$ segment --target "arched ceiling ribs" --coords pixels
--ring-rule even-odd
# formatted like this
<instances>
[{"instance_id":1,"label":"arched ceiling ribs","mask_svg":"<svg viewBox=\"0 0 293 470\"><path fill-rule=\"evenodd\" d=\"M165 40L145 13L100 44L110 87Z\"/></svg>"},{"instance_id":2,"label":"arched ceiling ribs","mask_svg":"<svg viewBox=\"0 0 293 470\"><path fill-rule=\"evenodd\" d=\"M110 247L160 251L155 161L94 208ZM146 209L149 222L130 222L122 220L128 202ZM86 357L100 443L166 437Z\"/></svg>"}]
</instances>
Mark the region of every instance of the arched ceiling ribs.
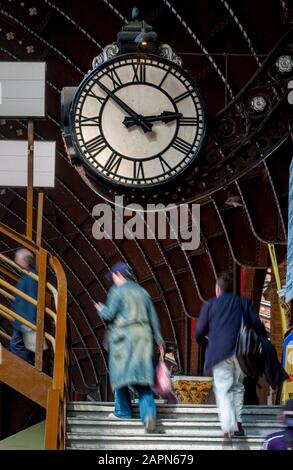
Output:
<instances>
[{"instance_id":1,"label":"arched ceiling ribs","mask_svg":"<svg viewBox=\"0 0 293 470\"><path fill-rule=\"evenodd\" d=\"M258 178L251 190L249 191L248 180L245 185L241 180L236 181L236 185L249 221L254 236L262 243L269 243L282 244L286 245L286 231L278 199L275 193L273 184L264 161L262 167L266 173L266 181L263 181L263 177L259 174L251 175L252 180ZM260 220L262 207L266 207L265 203L267 203L270 208L266 215L266 222L265 227L261 233L255 225L255 220ZM269 234L268 229L275 226L279 228L277 237L275 230L273 234ZM257 193L264 196L266 199L261 199L261 201L255 201ZM254 218L252 215L251 209L254 213ZM254 188L254 193L252 196L252 191ZM258 180L262 177L261 181ZM247 196L251 193L250 197Z\"/></svg>"},{"instance_id":2,"label":"arched ceiling ribs","mask_svg":"<svg viewBox=\"0 0 293 470\"><path fill-rule=\"evenodd\" d=\"M174 284L176 288L176 292L179 298L183 308L184 314L188 316L184 301L182 297L178 283L176 278L169 264L164 251L162 247L151 228L146 222L144 216L140 212L139 215L147 229L147 233L151 233L154 241L157 247L160 252L163 259L170 272ZM171 312L169 307L169 303L163 289L160 281L158 277L152 269L152 271L156 280L156 284L160 286L160 294L164 297L165 305L171 326L173 332L173 336L175 340L178 353L178 366L180 370L183 362L183 353L180 348L178 338L178 334L173 323L172 318ZM176 320L176 317L173 319Z\"/></svg>"},{"instance_id":3,"label":"arched ceiling ribs","mask_svg":"<svg viewBox=\"0 0 293 470\"><path fill-rule=\"evenodd\" d=\"M260 66L261 62L254 47L252 42L249 37L243 26L230 5L227 0L220 0L221 2L224 6L235 22L235 23L241 32L246 41L248 45L248 47L254 58L258 66Z\"/></svg>"},{"instance_id":4,"label":"arched ceiling ribs","mask_svg":"<svg viewBox=\"0 0 293 470\"><path fill-rule=\"evenodd\" d=\"M112 3L108 0L102 0L116 15L120 17L120 18L124 23L128 20L111 4Z\"/></svg>"},{"instance_id":5,"label":"arched ceiling ribs","mask_svg":"<svg viewBox=\"0 0 293 470\"><path fill-rule=\"evenodd\" d=\"M266 160L263 163L265 168L266 174L270 183L272 190L276 203L278 210L282 226L283 233L285 234L285 238L287 238L287 230L285 224L282 210L276 188L270 171Z\"/></svg>"},{"instance_id":6,"label":"arched ceiling ribs","mask_svg":"<svg viewBox=\"0 0 293 470\"><path fill-rule=\"evenodd\" d=\"M232 100L234 97L234 93L225 76L220 69L206 48L195 34L187 23L170 3L168 0L162 0L164 3L168 8L175 16L184 27L187 31L188 33L193 39L198 46L203 52L206 56L224 84Z\"/></svg>"},{"instance_id":7,"label":"arched ceiling ribs","mask_svg":"<svg viewBox=\"0 0 293 470\"><path fill-rule=\"evenodd\" d=\"M144 258L149 270L151 273L156 283L156 285L160 287L160 294L168 316L173 335L177 348L179 347L177 335L173 324L171 312L168 303L167 299L161 284L156 274L152 268L150 263L143 251L137 240L134 237L133 241L138 249L141 253ZM68 187L65 186L63 182L61 182L62 186L66 187L67 191L74 197L88 214L92 219L92 215L86 206L79 200L75 196ZM116 252L120 255L125 262L128 262L124 255L116 243L114 239L112 239L112 243L114 244ZM126 228L130 234L130 229L126 226ZM111 205L112 214L114 211ZM118 216L119 219L122 223L122 219ZM156 239L154 243L158 244ZM161 253L162 255L162 250Z\"/></svg>"},{"instance_id":8,"label":"arched ceiling ribs","mask_svg":"<svg viewBox=\"0 0 293 470\"><path fill-rule=\"evenodd\" d=\"M201 225L200 228L200 236L201 244L203 245L205 253L209 260L210 265L214 275L216 281L217 275L217 274L213 258L207 242L207 240L203 229ZM206 299L203 294L201 294L201 298L202 302L206 302L207 301L207 297ZM204 206L202 206L200 211L204 210ZM190 261L189 259L189 264L191 265ZM198 280L196 280L196 281L198 285ZM191 268L193 270L192 265ZM199 286L198 287L200 290Z\"/></svg>"},{"instance_id":9,"label":"arched ceiling ribs","mask_svg":"<svg viewBox=\"0 0 293 470\"><path fill-rule=\"evenodd\" d=\"M91 273L95 279L100 285L103 291L106 292L105 288L96 274L80 252L78 251L65 234L60 231L44 214L42 219L55 230L59 235L67 244L66 248L69 247L74 251L77 257L81 259L81 261L87 268ZM82 236L82 233L75 224L60 207L60 206L53 201L46 193L45 198L49 200L55 207L75 228ZM86 292L92 303L96 299L93 299L91 294L83 283L78 276L75 277L79 279L79 282L82 288L82 292ZM11 189L9 190L24 202L25 202L25 198L24 198L16 192ZM94 333L89 322L87 322L90 330L94 335ZM37 209L35 206L34 208L36 211ZM62 253L62 260L64 260Z\"/></svg>"},{"instance_id":10,"label":"arched ceiling ribs","mask_svg":"<svg viewBox=\"0 0 293 470\"><path fill-rule=\"evenodd\" d=\"M53 118L50 114L46 113L46 117L52 122L60 129L61 129L61 124Z\"/></svg>"},{"instance_id":11,"label":"arched ceiling ribs","mask_svg":"<svg viewBox=\"0 0 293 470\"><path fill-rule=\"evenodd\" d=\"M206 300L202 294L196 277L193 269L191 265L189 257L188 257L186 252L187 251L182 248L182 243L177 239L178 246L181 248L190 272L200 300L202 301L200 302L205 302ZM170 222L170 216L169 214L166 218L168 221L169 226L176 239L177 235L174 229L174 228ZM192 319L194 319L194 317L189 314L186 307L184 302L184 314L188 317ZM192 214L189 208L188 212L191 217L193 222L193 220Z\"/></svg>"},{"instance_id":12,"label":"arched ceiling ribs","mask_svg":"<svg viewBox=\"0 0 293 470\"><path fill-rule=\"evenodd\" d=\"M225 234L230 250L232 257L235 263L240 266L247 267L252 267L256 269L267 269L267 263L257 263L255 258L253 259L238 259L236 252L236 248L234 245L230 235L228 232L228 224L225 222L218 203L213 196L212 200L218 216L222 225ZM252 232L250 237L253 237L256 243L255 246L255 252L260 251L259 245L263 245L257 239L256 241ZM235 210L233 207L228 210ZM253 247L249 252L253 251ZM248 233L247 231L246 229L246 233ZM236 223L236 221L233 222Z\"/></svg>"},{"instance_id":13,"label":"arched ceiling ribs","mask_svg":"<svg viewBox=\"0 0 293 470\"><path fill-rule=\"evenodd\" d=\"M74 350L74 348L71 348L71 351L74 357L75 363L75 364L72 364L72 367L76 367L81 379L85 387L87 386L87 382L86 381L85 376L81 367L77 356ZM73 383L75 382L74 377L75 374L71 374L71 380ZM76 364L76 366L74 365ZM88 385L90 385L89 383Z\"/></svg>"},{"instance_id":14,"label":"arched ceiling ribs","mask_svg":"<svg viewBox=\"0 0 293 470\"><path fill-rule=\"evenodd\" d=\"M150 272L155 280L157 285L161 287L160 293L168 315L170 324L173 331L173 336L178 347L178 342L176 337L176 333L173 326L172 318L171 313L168 306L166 296L165 298L164 290L160 284L159 279L158 279L143 251L135 238L133 241L143 256ZM70 193L73 198L77 199L78 203L82 206L83 210L88 214L88 216L94 219L89 211L86 206L84 206L82 202L78 199L76 197L72 192L63 182L59 181L66 190ZM111 240L115 248L115 256L117 252L125 262L128 262L120 248L117 244L113 238ZM80 234L85 238L87 242L95 251L100 258L101 256L86 236L82 233ZM109 264L104 260L103 260L106 265L109 270L110 268ZM112 213L114 208L111 207ZM129 234L130 232L128 228Z\"/></svg>"},{"instance_id":15,"label":"arched ceiling ribs","mask_svg":"<svg viewBox=\"0 0 293 470\"><path fill-rule=\"evenodd\" d=\"M244 195L240 185L238 181L236 181L236 185L247 216L252 231L256 239L258 240L262 243L269 243L274 241L272 240L266 240L263 238L258 234L253 222L253 220L250 212Z\"/></svg>"},{"instance_id":16,"label":"arched ceiling ribs","mask_svg":"<svg viewBox=\"0 0 293 470\"><path fill-rule=\"evenodd\" d=\"M23 29L35 38L40 42L44 44L49 48L53 50L57 55L61 57L71 66L75 69L83 76L85 75L85 71L82 70L72 61L64 54L57 48L47 41L34 31L26 26L25 24L2 8L0 8L0 14L1 14L12 21Z\"/></svg>"},{"instance_id":17,"label":"arched ceiling ribs","mask_svg":"<svg viewBox=\"0 0 293 470\"><path fill-rule=\"evenodd\" d=\"M279 2L283 11L285 18L289 13L289 7L287 1L288 0L279 0Z\"/></svg>"},{"instance_id":18,"label":"arched ceiling ribs","mask_svg":"<svg viewBox=\"0 0 293 470\"><path fill-rule=\"evenodd\" d=\"M198 227L200 228L200 239L202 244L203 244L205 252L209 259L210 264L216 280L217 275L213 259L207 243L207 241L203 230L202 227ZM206 300L207 299L202 300L205 302ZM197 281L196 281L197 283L199 282ZM191 215L192 217L192 212ZM189 211L190 213L190 210ZM190 264L190 261L189 262ZM191 268L192 270L192 267Z\"/></svg>"},{"instance_id":19,"label":"arched ceiling ribs","mask_svg":"<svg viewBox=\"0 0 293 470\"><path fill-rule=\"evenodd\" d=\"M99 279L88 264L84 258L75 248L65 235L60 232L54 225L53 223L44 216L44 220L52 226L63 238L66 242L76 253L80 257L82 261L92 273L97 281L102 287L105 293L106 290ZM161 286L161 293L167 312L169 319L170 324L173 331L174 338L177 348L179 348L178 339L174 327L170 310L163 290ZM45 195L46 198L51 201L58 211L61 212L64 217L68 219L71 224L79 231L81 236L94 248L90 241L85 237L84 233L80 231L76 225L59 206L52 199ZM71 191L63 182L59 181L62 185L83 207L88 213L91 217L91 215L88 210L76 197ZM116 252L119 252L119 254L124 261L127 262L127 260L122 252L113 239L112 242L115 246ZM85 285L79 281L82 286L83 291L87 293L92 301L94 300ZM156 284L160 285L159 280L152 269L152 275L156 280ZM103 260L109 270L110 269L109 265L103 258ZM97 255L102 259L100 254L95 250ZM69 270L73 273L72 269ZM94 334L93 330L92 332L93 336ZM62 257L63 261L65 259ZM87 322L88 326L90 324ZM150 269L149 262L148 264Z\"/></svg>"},{"instance_id":20,"label":"arched ceiling ribs","mask_svg":"<svg viewBox=\"0 0 293 470\"><path fill-rule=\"evenodd\" d=\"M45 3L60 14L61 15L68 21L93 43L93 44L101 49L104 47L95 39L79 24L75 21L66 13L59 7L53 4L51 1L47 0L41 0Z\"/></svg>"},{"instance_id":21,"label":"arched ceiling ribs","mask_svg":"<svg viewBox=\"0 0 293 470\"><path fill-rule=\"evenodd\" d=\"M93 372L96 379L98 381L96 370L90 354L81 334L77 327L77 331L81 341L83 345L84 343L86 353L92 367ZM25 226L26 221L13 211L12 209L0 202L0 206L4 208L6 212L8 211L16 218ZM88 321L85 312L72 294L68 287L68 292L77 304L79 309L84 317L86 322ZM44 240L44 244L49 247L49 252L54 254L58 257L59 256L50 243ZM96 339L98 344L100 348L101 353L105 363L107 369L107 364L102 350L99 341L97 337ZM76 277L71 269L63 259L63 263L70 272ZM69 315L70 320L74 322L73 318L69 312L66 313ZM16 193L17 197L19 195Z\"/></svg>"},{"instance_id":22,"label":"arched ceiling ribs","mask_svg":"<svg viewBox=\"0 0 293 470\"><path fill-rule=\"evenodd\" d=\"M202 227L201 228L200 233L201 239L206 251L208 256L210 260L210 265L211 263L212 269L216 280L218 274L217 272L213 258L208 244L208 240L204 231Z\"/></svg>"},{"instance_id":23,"label":"arched ceiling ribs","mask_svg":"<svg viewBox=\"0 0 293 470\"><path fill-rule=\"evenodd\" d=\"M181 357L180 359L181 352L179 348L178 336L173 323L173 320L168 300L161 282L156 274L142 248L135 237L133 241L144 258L150 272L155 282L156 286L159 291L160 295L167 313L174 339L176 346L178 350L179 358L179 367L181 367ZM157 239L154 239L155 243L163 256L163 254L158 244ZM131 234L131 233L127 225L126 227L128 233ZM120 221L122 222L122 219L118 216ZM144 219L144 225L147 225ZM113 214L113 209L111 205L112 212Z\"/></svg>"},{"instance_id":24,"label":"arched ceiling ribs","mask_svg":"<svg viewBox=\"0 0 293 470\"><path fill-rule=\"evenodd\" d=\"M178 283L174 274L166 257L165 252L161 244L157 238L156 237L152 229L147 223L145 220L144 215L140 214L139 212L139 217L143 220L144 224L146 227L148 232L151 233L156 245L159 250L164 261L169 270L174 283L176 287L177 292L185 314L188 314L186 310L185 304L179 288Z\"/></svg>"},{"instance_id":25,"label":"arched ceiling ribs","mask_svg":"<svg viewBox=\"0 0 293 470\"><path fill-rule=\"evenodd\" d=\"M179 353L180 355L179 345L176 331L174 326L172 317L168 301L161 283L157 275L153 269L147 257L146 257L142 248L138 242L138 241L135 237L131 239L135 244L138 250L143 256L147 266L155 281L157 288L159 288L160 296L162 300L166 310L172 331L174 340ZM119 214L114 215L114 209L111 204L110 206L113 214L119 221L124 223ZM162 256L164 255L159 244L156 238L154 236L154 240L157 246L160 251ZM127 261L117 245L117 250L126 262L129 262ZM143 216L140 215L144 223L144 225L148 227ZM127 225L125 227L130 236L131 232ZM84 205L84 210L86 210L92 218L92 215ZM179 355L179 367L181 362Z\"/></svg>"}]
</instances>

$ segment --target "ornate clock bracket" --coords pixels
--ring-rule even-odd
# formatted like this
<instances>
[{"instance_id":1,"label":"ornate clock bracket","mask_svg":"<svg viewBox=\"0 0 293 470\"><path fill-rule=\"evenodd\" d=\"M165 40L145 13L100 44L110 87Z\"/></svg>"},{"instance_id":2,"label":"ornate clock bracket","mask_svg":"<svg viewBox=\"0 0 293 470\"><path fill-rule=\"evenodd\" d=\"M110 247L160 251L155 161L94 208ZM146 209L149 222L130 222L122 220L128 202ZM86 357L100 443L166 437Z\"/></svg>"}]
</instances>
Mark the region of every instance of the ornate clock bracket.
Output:
<instances>
[{"instance_id":1,"label":"ornate clock bracket","mask_svg":"<svg viewBox=\"0 0 293 470\"><path fill-rule=\"evenodd\" d=\"M116 56L120 55L119 47L118 47L117 43L113 43L106 46L100 54L93 59L92 64L92 70ZM161 42L158 46L157 53L159 56L167 59L173 62L181 67L182 65L182 60L172 49L170 45Z\"/></svg>"},{"instance_id":2,"label":"ornate clock bracket","mask_svg":"<svg viewBox=\"0 0 293 470\"><path fill-rule=\"evenodd\" d=\"M117 42L107 45L100 54L93 59L92 66L92 70L116 56L127 53L136 53L140 52L145 53L153 53L169 60L182 67L182 59L174 53L172 49L168 44L158 43L157 39L157 35L151 26L144 21L139 21L138 18L139 13L137 8L133 8L132 15L132 21L128 22L123 26L121 31L117 34Z\"/></svg>"}]
</instances>

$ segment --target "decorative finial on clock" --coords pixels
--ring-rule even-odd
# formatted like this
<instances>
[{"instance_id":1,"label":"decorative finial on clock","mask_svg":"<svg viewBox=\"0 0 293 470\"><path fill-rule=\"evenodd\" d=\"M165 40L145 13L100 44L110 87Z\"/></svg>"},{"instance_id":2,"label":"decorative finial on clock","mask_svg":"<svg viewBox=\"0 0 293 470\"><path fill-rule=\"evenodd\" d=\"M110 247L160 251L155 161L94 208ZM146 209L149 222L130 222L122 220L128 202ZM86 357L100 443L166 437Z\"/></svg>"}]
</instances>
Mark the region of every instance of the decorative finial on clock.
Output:
<instances>
[{"instance_id":1,"label":"decorative finial on clock","mask_svg":"<svg viewBox=\"0 0 293 470\"><path fill-rule=\"evenodd\" d=\"M132 10L132 18L134 21L138 19L139 15L139 11L137 7L135 5Z\"/></svg>"}]
</instances>

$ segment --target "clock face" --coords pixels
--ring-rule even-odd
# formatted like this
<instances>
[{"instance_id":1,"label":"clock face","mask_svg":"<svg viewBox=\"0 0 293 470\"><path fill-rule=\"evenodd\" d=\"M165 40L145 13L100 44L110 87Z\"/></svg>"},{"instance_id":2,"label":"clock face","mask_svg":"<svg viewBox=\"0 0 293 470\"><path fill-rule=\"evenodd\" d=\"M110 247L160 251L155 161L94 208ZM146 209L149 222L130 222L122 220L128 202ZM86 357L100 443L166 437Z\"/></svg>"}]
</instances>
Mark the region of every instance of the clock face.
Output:
<instances>
[{"instance_id":1,"label":"clock face","mask_svg":"<svg viewBox=\"0 0 293 470\"><path fill-rule=\"evenodd\" d=\"M91 173L113 184L134 187L147 187L167 183L182 174L194 164L204 141L206 129L206 120L203 101L199 90L188 74L180 67L168 60L152 55L128 54L112 59L90 73L80 85L70 111L70 124L74 145Z\"/></svg>"}]
</instances>

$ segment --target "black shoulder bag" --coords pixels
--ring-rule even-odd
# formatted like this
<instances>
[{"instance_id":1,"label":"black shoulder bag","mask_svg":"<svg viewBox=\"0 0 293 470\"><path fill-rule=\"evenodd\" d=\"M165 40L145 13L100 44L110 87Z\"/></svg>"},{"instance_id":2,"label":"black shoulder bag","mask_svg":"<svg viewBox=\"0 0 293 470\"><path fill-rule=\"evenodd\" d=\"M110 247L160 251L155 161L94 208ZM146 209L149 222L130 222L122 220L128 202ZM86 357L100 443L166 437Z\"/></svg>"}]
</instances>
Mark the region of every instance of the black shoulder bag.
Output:
<instances>
[{"instance_id":1,"label":"black shoulder bag","mask_svg":"<svg viewBox=\"0 0 293 470\"><path fill-rule=\"evenodd\" d=\"M264 368L264 358L263 354L262 345L255 331L252 326L248 325L245 321L243 309L242 299L240 299L241 305L241 312L242 318L241 325L236 344L235 354L239 363L241 369L245 375L251 377L258 378L262 375Z\"/></svg>"}]
</instances>

